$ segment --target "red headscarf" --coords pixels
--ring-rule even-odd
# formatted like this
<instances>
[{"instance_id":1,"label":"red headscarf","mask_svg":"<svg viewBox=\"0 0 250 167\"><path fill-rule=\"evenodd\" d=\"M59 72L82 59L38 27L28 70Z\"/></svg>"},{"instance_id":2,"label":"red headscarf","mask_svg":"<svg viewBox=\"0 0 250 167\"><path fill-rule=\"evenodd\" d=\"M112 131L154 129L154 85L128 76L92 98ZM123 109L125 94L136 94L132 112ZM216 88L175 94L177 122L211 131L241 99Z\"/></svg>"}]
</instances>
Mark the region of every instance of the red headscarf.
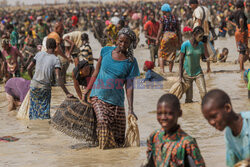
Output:
<instances>
[{"instance_id":1,"label":"red headscarf","mask_svg":"<svg viewBox=\"0 0 250 167\"><path fill-rule=\"evenodd\" d=\"M151 61L145 61L145 63L144 63L147 68L151 70L152 69L154 68L154 63Z\"/></svg>"},{"instance_id":2,"label":"red headscarf","mask_svg":"<svg viewBox=\"0 0 250 167\"><path fill-rule=\"evenodd\" d=\"M187 26L183 28L183 32L192 32L192 28L191 28Z\"/></svg>"}]
</instances>

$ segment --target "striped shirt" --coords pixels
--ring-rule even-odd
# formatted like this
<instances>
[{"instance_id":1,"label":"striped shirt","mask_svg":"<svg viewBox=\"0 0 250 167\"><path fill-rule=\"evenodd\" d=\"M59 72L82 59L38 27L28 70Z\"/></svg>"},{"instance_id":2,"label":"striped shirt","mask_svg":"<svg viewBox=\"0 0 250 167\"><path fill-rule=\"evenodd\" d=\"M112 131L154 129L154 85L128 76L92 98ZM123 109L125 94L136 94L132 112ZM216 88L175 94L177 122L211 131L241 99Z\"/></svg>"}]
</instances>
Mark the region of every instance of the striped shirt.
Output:
<instances>
[{"instance_id":1,"label":"striped shirt","mask_svg":"<svg viewBox=\"0 0 250 167\"><path fill-rule=\"evenodd\" d=\"M88 61L89 64L92 65L94 64L92 50L89 44L90 43L85 43L87 44L83 44L80 48L81 53L80 53L86 61Z\"/></svg>"}]
</instances>

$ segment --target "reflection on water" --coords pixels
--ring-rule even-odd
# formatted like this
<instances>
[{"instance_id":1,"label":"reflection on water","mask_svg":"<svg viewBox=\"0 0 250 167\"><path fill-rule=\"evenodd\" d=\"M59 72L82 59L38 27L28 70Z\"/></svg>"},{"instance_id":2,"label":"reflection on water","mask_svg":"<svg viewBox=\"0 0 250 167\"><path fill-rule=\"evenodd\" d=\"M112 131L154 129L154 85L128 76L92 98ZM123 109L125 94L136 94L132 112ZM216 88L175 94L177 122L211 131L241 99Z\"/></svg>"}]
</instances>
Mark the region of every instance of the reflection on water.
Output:
<instances>
[{"instance_id":1,"label":"reflection on water","mask_svg":"<svg viewBox=\"0 0 250 167\"><path fill-rule=\"evenodd\" d=\"M138 121L139 125L142 146L139 148L132 148L108 150L103 151L95 148L79 150L79 151L71 149L70 146L80 142L57 131L50 127L47 121L25 121L17 120L13 114L7 112L7 103L5 99L3 84L0 88L0 128L0 136L12 135L21 139L19 141L11 143L0 143L0 162L1 166L19 166L32 167L37 166L42 167L47 166L51 167L84 166L93 166L97 167L114 166L124 167L131 166L138 167L146 158L146 138L156 129L160 127L156 119L156 113L151 111L156 111L156 103L160 96L165 93L165 90L156 89L152 90L148 89L135 89L134 109L139 119ZM195 103L191 104L183 104L185 96L181 100L183 112L183 116L179 121L180 125L187 133L196 138L204 158L208 166L219 167L225 166L225 149L223 133L217 131L209 125L202 115L200 108L200 97L197 88L194 83L194 99ZM250 109L250 104L247 98L247 92L246 87L242 79L242 75L237 72L240 66L233 63L227 63L221 64L217 63L212 65L212 71L218 71L205 76L208 90L215 88L219 88L224 90L231 96L233 105L236 112L245 111ZM225 46L230 46L229 61L233 62L237 57L237 53L234 45L234 37L230 39L216 42L216 45L221 49ZM52 99L51 114L53 115L56 109L60 104L64 100L65 96L59 88L53 88L52 95ZM144 61L150 58L148 49L138 48L135 53L140 67L142 69ZM168 80L164 86L169 89L171 85L176 78L178 73L178 65L175 65L174 74L167 74ZM93 49L94 57L98 57L100 50L100 45L93 42L93 38L91 34L90 43ZM72 84L69 84L69 90L75 94ZM206 64L202 63L204 71L206 71ZM246 66L249 67L249 62Z\"/></svg>"}]
</instances>

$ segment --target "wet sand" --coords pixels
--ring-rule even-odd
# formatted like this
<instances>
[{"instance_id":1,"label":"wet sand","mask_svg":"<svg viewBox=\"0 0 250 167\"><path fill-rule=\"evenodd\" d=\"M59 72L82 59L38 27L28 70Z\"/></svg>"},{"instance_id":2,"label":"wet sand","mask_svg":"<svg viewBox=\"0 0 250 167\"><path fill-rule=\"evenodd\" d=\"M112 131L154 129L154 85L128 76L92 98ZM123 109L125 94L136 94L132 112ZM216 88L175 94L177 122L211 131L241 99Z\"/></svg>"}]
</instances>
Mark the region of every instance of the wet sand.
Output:
<instances>
[{"instance_id":1,"label":"wet sand","mask_svg":"<svg viewBox=\"0 0 250 167\"><path fill-rule=\"evenodd\" d=\"M164 84L164 89L135 89L134 109L139 119L138 121L141 140L141 148L131 148L107 150L103 151L96 148L77 150L70 149L70 146L82 142L67 136L51 127L47 121L27 121L17 120L15 116L16 111L11 112L7 112L7 102L5 98L4 87L0 84L0 136L13 136L21 139L16 142L6 143L0 142L0 166L37 167L42 167L46 166L51 167L84 166L92 166L99 167L103 166L136 167L140 166L146 158L146 140L149 134L160 127L156 119L156 105L157 101L162 94L166 93L177 78L178 72L178 66L176 63L173 74L166 73L167 80ZM182 128L192 136L196 138L207 166L220 167L225 166L225 147L223 133L217 131L209 125L202 115L200 109L200 97L196 86L194 83L194 99L195 103L189 104L184 104L184 96L181 100L183 112L183 116L179 121ZM225 90L230 96L232 100L233 106L236 112L245 111L250 110L250 102L247 98L247 89L242 78L242 74L238 72L239 65L232 62L237 59L237 55L234 38L230 38L216 41L216 47L220 48L227 47L230 49L229 58L230 63L216 63L211 66L213 73L209 74L205 74L207 89L219 88ZM52 99L51 114L53 115L58 107L65 97L60 88L54 87L52 93ZM142 48L138 48L135 52L135 54L141 70L145 60L149 60L149 50ZM98 57L101 46L94 40L92 34L90 37L90 43L93 49L94 57ZM71 92L76 95L74 90L72 80L67 85ZM206 71L206 64L202 63L203 70ZM250 67L249 61L245 68ZM140 41L145 41L143 37ZM127 109L127 102L125 102Z\"/></svg>"}]
</instances>

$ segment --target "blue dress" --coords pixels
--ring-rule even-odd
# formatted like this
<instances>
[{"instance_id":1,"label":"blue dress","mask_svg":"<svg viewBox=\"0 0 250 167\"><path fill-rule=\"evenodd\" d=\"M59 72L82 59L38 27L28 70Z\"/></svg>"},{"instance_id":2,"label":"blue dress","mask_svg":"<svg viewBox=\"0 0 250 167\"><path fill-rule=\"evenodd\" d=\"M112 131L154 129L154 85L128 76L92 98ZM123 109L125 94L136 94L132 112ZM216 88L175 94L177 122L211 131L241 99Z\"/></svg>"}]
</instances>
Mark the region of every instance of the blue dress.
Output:
<instances>
[{"instance_id":1,"label":"blue dress","mask_svg":"<svg viewBox=\"0 0 250 167\"><path fill-rule=\"evenodd\" d=\"M101 50L101 54L102 60L100 70L96 80L93 86L92 91L90 97L96 97L101 100L107 103L117 106L124 107L124 88L123 88L126 81L128 82L131 81L132 83L132 79L140 75L140 74L137 61L135 58L132 62L127 59L122 61L118 61L113 59L112 56L112 51L116 48L114 47L107 47L109 46L105 47Z\"/></svg>"}]
</instances>

